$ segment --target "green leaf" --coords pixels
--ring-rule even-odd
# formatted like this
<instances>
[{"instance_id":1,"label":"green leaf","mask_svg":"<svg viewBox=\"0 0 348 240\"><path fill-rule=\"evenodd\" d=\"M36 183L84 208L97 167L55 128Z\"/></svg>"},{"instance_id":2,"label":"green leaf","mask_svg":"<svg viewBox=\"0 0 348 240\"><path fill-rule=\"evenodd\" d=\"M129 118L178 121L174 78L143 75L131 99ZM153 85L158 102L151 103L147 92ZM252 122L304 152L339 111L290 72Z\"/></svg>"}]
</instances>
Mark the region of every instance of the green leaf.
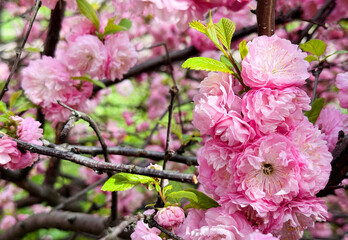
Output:
<instances>
[{"instance_id":1,"label":"green leaf","mask_svg":"<svg viewBox=\"0 0 348 240\"><path fill-rule=\"evenodd\" d=\"M348 51L344 50L337 50L339 51L335 51L334 53L328 55L323 59L325 60L330 57L334 55L343 54L344 54L348 53Z\"/></svg>"},{"instance_id":2,"label":"green leaf","mask_svg":"<svg viewBox=\"0 0 348 240\"><path fill-rule=\"evenodd\" d=\"M222 51L223 52L225 52L219 41L217 34L217 31L215 25L212 20L211 15L211 11L209 11L209 23L207 25L206 30L207 34L206 35L211 39L218 49Z\"/></svg>"},{"instance_id":3,"label":"green leaf","mask_svg":"<svg viewBox=\"0 0 348 240\"><path fill-rule=\"evenodd\" d=\"M35 52L39 53L42 51L38 48L32 47L28 47L24 49L28 52Z\"/></svg>"},{"instance_id":4,"label":"green leaf","mask_svg":"<svg viewBox=\"0 0 348 240\"><path fill-rule=\"evenodd\" d=\"M185 190L183 191L172 192L168 194L166 200L171 202L174 203L178 203L184 198L188 199L191 202L198 202L198 199L196 194Z\"/></svg>"},{"instance_id":5,"label":"green leaf","mask_svg":"<svg viewBox=\"0 0 348 240\"><path fill-rule=\"evenodd\" d=\"M220 206L216 201L203 193L197 190L193 189L186 189L185 191L191 192L195 194L197 196L198 200L196 203L201 209L206 209L218 207Z\"/></svg>"},{"instance_id":6,"label":"green leaf","mask_svg":"<svg viewBox=\"0 0 348 240\"><path fill-rule=\"evenodd\" d=\"M14 113L18 113L23 112L29 109L36 108L36 106L30 102L25 102L21 104L17 104L18 102L18 100L16 104L15 103L15 108ZM17 105L19 105L18 109L17 106Z\"/></svg>"},{"instance_id":7,"label":"green leaf","mask_svg":"<svg viewBox=\"0 0 348 240\"><path fill-rule=\"evenodd\" d=\"M311 106L312 107L310 111L307 111L303 114L308 117L309 121L314 124L319 116L320 113L324 105L325 100L323 99L325 98L317 98L319 99L315 99Z\"/></svg>"},{"instance_id":8,"label":"green leaf","mask_svg":"<svg viewBox=\"0 0 348 240\"><path fill-rule=\"evenodd\" d=\"M0 122L4 122L2 123L9 121L9 116L4 114L2 115L0 115Z\"/></svg>"},{"instance_id":9,"label":"green leaf","mask_svg":"<svg viewBox=\"0 0 348 240\"><path fill-rule=\"evenodd\" d=\"M194 57L186 60L182 65L183 68L187 68L195 70L214 71L218 72L222 72L233 73L225 64L221 62L214 59L203 57Z\"/></svg>"},{"instance_id":10,"label":"green leaf","mask_svg":"<svg viewBox=\"0 0 348 240\"><path fill-rule=\"evenodd\" d=\"M348 30L348 18L345 18L340 20L339 19L338 23L340 27L344 30Z\"/></svg>"},{"instance_id":11,"label":"green leaf","mask_svg":"<svg viewBox=\"0 0 348 240\"><path fill-rule=\"evenodd\" d=\"M6 104L2 101L0 101L0 111L4 113L6 113L7 109Z\"/></svg>"},{"instance_id":12,"label":"green leaf","mask_svg":"<svg viewBox=\"0 0 348 240\"><path fill-rule=\"evenodd\" d=\"M126 18L122 18L119 23L118 25L122 27L127 30L129 30L132 26L132 22L131 20Z\"/></svg>"},{"instance_id":13,"label":"green leaf","mask_svg":"<svg viewBox=\"0 0 348 240\"><path fill-rule=\"evenodd\" d=\"M239 50L240 54L242 60L246 57L248 53L248 49L246 45L246 40L242 40L244 41L240 42L239 46Z\"/></svg>"},{"instance_id":14,"label":"green leaf","mask_svg":"<svg viewBox=\"0 0 348 240\"><path fill-rule=\"evenodd\" d=\"M232 21L229 19L225 18L221 18L219 22L216 25L215 23L215 28L217 32L217 36L221 43L225 46L228 51L230 51L231 41L236 28L236 24Z\"/></svg>"},{"instance_id":15,"label":"green leaf","mask_svg":"<svg viewBox=\"0 0 348 240\"><path fill-rule=\"evenodd\" d=\"M160 192L161 190L161 186L157 183L155 183L155 188L157 192Z\"/></svg>"},{"instance_id":16,"label":"green leaf","mask_svg":"<svg viewBox=\"0 0 348 240\"><path fill-rule=\"evenodd\" d=\"M10 97L9 104L9 109L13 109L12 108L16 102L19 97L21 96L22 92L22 90L18 90L20 91L13 92Z\"/></svg>"},{"instance_id":17,"label":"green leaf","mask_svg":"<svg viewBox=\"0 0 348 240\"><path fill-rule=\"evenodd\" d=\"M84 76L76 77L72 77L70 78L74 80L78 80L87 81L93 83L93 84L98 86L104 89L106 88L105 84L98 80L94 79L92 79L86 75Z\"/></svg>"},{"instance_id":18,"label":"green leaf","mask_svg":"<svg viewBox=\"0 0 348 240\"><path fill-rule=\"evenodd\" d=\"M326 50L327 44L321 40L317 39L311 39L311 40L303 44L300 44L300 48L304 51L309 52L318 57L324 54L325 50Z\"/></svg>"},{"instance_id":19,"label":"green leaf","mask_svg":"<svg viewBox=\"0 0 348 240\"><path fill-rule=\"evenodd\" d=\"M77 3L79 8L80 12L90 20L92 21L92 22L95 26L98 31L99 29L99 24L100 24L98 16L96 12L92 6L85 0L76 0Z\"/></svg>"},{"instance_id":20,"label":"green leaf","mask_svg":"<svg viewBox=\"0 0 348 240\"><path fill-rule=\"evenodd\" d=\"M315 61L319 61L319 58L312 55L306 55L308 56L304 59L309 62Z\"/></svg>"},{"instance_id":21,"label":"green leaf","mask_svg":"<svg viewBox=\"0 0 348 240\"><path fill-rule=\"evenodd\" d=\"M203 138L194 136L187 134L183 134L182 139L183 144L187 144L189 141L194 141L198 142L198 143L202 141L202 139Z\"/></svg>"},{"instance_id":22,"label":"green leaf","mask_svg":"<svg viewBox=\"0 0 348 240\"><path fill-rule=\"evenodd\" d=\"M138 184L145 184L151 182L155 182L155 180L151 177L134 174L126 173L118 173L109 178L107 182L105 182L101 190L106 191L124 191L130 189L134 187Z\"/></svg>"},{"instance_id":23,"label":"green leaf","mask_svg":"<svg viewBox=\"0 0 348 240\"><path fill-rule=\"evenodd\" d=\"M220 61L223 63L233 72L233 66L231 62L229 60L225 55L221 55L220 57Z\"/></svg>"},{"instance_id":24,"label":"green leaf","mask_svg":"<svg viewBox=\"0 0 348 240\"><path fill-rule=\"evenodd\" d=\"M106 181L101 189L103 191L124 191L132 188L136 186L138 183L131 182L127 179L117 174L113 176Z\"/></svg>"},{"instance_id":25,"label":"green leaf","mask_svg":"<svg viewBox=\"0 0 348 240\"><path fill-rule=\"evenodd\" d=\"M190 24L189 24L191 28L196 30L206 35L207 35L207 30L205 25L204 25L199 21L195 21L197 20L190 22Z\"/></svg>"},{"instance_id":26,"label":"green leaf","mask_svg":"<svg viewBox=\"0 0 348 240\"><path fill-rule=\"evenodd\" d=\"M113 34L122 31L126 31L130 29L132 25L132 21L129 21L131 20L125 18L121 19L120 23L118 25L114 24L115 18L110 18L104 30L104 36L109 34Z\"/></svg>"},{"instance_id":27,"label":"green leaf","mask_svg":"<svg viewBox=\"0 0 348 240\"><path fill-rule=\"evenodd\" d=\"M174 188L173 187L172 185L166 185L168 186L164 187L163 192L163 196L165 196L166 198L166 193Z\"/></svg>"}]
</instances>

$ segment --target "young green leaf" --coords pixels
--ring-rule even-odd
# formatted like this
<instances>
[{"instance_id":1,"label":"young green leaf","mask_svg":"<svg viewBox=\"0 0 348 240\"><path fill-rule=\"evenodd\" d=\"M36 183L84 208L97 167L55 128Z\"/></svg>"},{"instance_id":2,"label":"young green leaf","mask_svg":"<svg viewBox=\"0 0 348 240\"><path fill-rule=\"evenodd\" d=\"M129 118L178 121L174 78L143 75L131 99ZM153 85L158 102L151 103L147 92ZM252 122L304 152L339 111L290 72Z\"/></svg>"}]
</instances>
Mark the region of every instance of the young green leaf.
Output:
<instances>
[{"instance_id":1,"label":"young green leaf","mask_svg":"<svg viewBox=\"0 0 348 240\"><path fill-rule=\"evenodd\" d=\"M99 29L99 24L100 24L98 16L96 12L92 6L85 0L76 0L77 3L79 8L80 12L90 20L92 21L92 22L95 26L98 31Z\"/></svg>"},{"instance_id":2,"label":"young green leaf","mask_svg":"<svg viewBox=\"0 0 348 240\"><path fill-rule=\"evenodd\" d=\"M182 137L182 144L186 144L190 141L194 141L198 142L198 143L202 141L202 139L203 138L194 136L187 134L183 134Z\"/></svg>"},{"instance_id":3,"label":"young green leaf","mask_svg":"<svg viewBox=\"0 0 348 240\"><path fill-rule=\"evenodd\" d=\"M233 73L225 64L221 62L214 59L203 57L192 57L194 58L190 58L183 63L182 66L183 68L187 68L195 70L214 71L218 72L222 72Z\"/></svg>"},{"instance_id":4,"label":"young green leaf","mask_svg":"<svg viewBox=\"0 0 348 240\"><path fill-rule=\"evenodd\" d=\"M239 49L240 55L242 60L246 57L248 53L248 49L246 45L246 40L242 40L244 41L241 41L239 45Z\"/></svg>"},{"instance_id":5,"label":"young green leaf","mask_svg":"<svg viewBox=\"0 0 348 240\"><path fill-rule=\"evenodd\" d=\"M206 26L199 21L194 21L190 22L189 26L193 29L194 29L206 35L207 35L207 33Z\"/></svg>"},{"instance_id":6,"label":"young green leaf","mask_svg":"<svg viewBox=\"0 0 348 240\"><path fill-rule=\"evenodd\" d=\"M220 206L215 200L209 197L203 193L197 190L193 189L187 189L184 191L187 191L193 193L197 196L198 200L196 203L201 209L206 209L218 207Z\"/></svg>"},{"instance_id":7,"label":"young green leaf","mask_svg":"<svg viewBox=\"0 0 348 240\"><path fill-rule=\"evenodd\" d=\"M303 114L308 117L308 119L311 123L315 124L316 121L319 116L320 113L324 105L325 100L323 99L325 98L317 98L319 99L315 99L314 103L313 101L311 108L312 107L310 111L307 111Z\"/></svg>"},{"instance_id":8,"label":"young green leaf","mask_svg":"<svg viewBox=\"0 0 348 240\"><path fill-rule=\"evenodd\" d=\"M230 49L232 37L235 31L236 25L234 22L229 19L225 18L221 18L219 22L216 25L215 23L215 28L217 32L217 36L221 43L225 46L228 51L230 51Z\"/></svg>"},{"instance_id":9,"label":"young green leaf","mask_svg":"<svg viewBox=\"0 0 348 240\"><path fill-rule=\"evenodd\" d=\"M28 47L24 49L28 52L33 52L40 53L41 52L40 48L30 47Z\"/></svg>"},{"instance_id":10,"label":"young green leaf","mask_svg":"<svg viewBox=\"0 0 348 240\"><path fill-rule=\"evenodd\" d=\"M184 198L188 199L191 202L197 202L199 201L196 194L185 190L183 191L172 192L167 195L166 200L171 202L174 203L178 203Z\"/></svg>"},{"instance_id":11,"label":"young green leaf","mask_svg":"<svg viewBox=\"0 0 348 240\"><path fill-rule=\"evenodd\" d=\"M13 92L10 97L9 104L9 109L13 109L12 108L16 102L19 97L21 96L22 92L22 90L18 90L20 91Z\"/></svg>"},{"instance_id":12,"label":"young green leaf","mask_svg":"<svg viewBox=\"0 0 348 240\"><path fill-rule=\"evenodd\" d=\"M132 22L131 20L126 18L122 18L119 23L118 25L122 27L127 30L129 30L132 26Z\"/></svg>"},{"instance_id":13,"label":"young green leaf","mask_svg":"<svg viewBox=\"0 0 348 240\"><path fill-rule=\"evenodd\" d=\"M0 101L0 111L4 113L8 110L7 109L6 104L2 101Z\"/></svg>"},{"instance_id":14,"label":"young green leaf","mask_svg":"<svg viewBox=\"0 0 348 240\"><path fill-rule=\"evenodd\" d=\"M300 44L300 48L304 51L309 52L318 57L324 54L325 50L326 50L327 44L321 40L317 39L311 39L311 40L303 44Z\"/></svg>"},{"instance_id":15,"label":"young green leaf","mask_svg":"<svg viewBox=\"0 0 348 240\"><path fill-rule=\"evenodd\" d=\"M229 60L225 55L221 55L220 57L220 61L223 63L233 72L233 66L231 62Z\"/></svg>"},{"instance_id":16,"label":"young green leaf","mask_svg":"<svg viewBox=\"0 0 348 240\"><path fill-rule=\"evenodd\" d=\"M105 182L102 188L103 191L124 191L130 189L134 187L138 184L145 184L151 182L155 182L155 180L151 177L134 174L126 173L119 173L114 175Z\"/></svg>"},{"instance_id":17,"label":"young green leaf","mask_svg":"<svg viewBox=\"0 0 348 240\"><path fill-rule=\"evenodd\" d=\"M320 59L319 58L312 55L307 55L307 57L305 57L305 60L309 62L315 61L319 61Z\"/></svg>"},{"instance_id":18,"label":"young green leaf","mask_svg":"<svg viewBox=\"0 0 348 240\"><path fill-rule=\"evenodd\" d=\"M87 75L83 76L77 77L71 77L71 79L76 80L87 81L93 83L93 84L98 86L104 89L105 88L106 88L105 84L104 83L100 81L95 79L92 79Z\"/></svg>"},{"instance_id":19,"label":"young green leaf","mask_svg":"<svg viewBox=\"0 0 348 240\"><path fill-rule=\"evenodd\" d=\"M136 186L138 183L131 182L127 179L120 175L116 174L110 178L106 181L101 189L103 191L124 191L132 188Z\"/></svg>"},{"instance_id":20,"label":"young green leaf","mask_svg":"<svg viewBox=\"0 0 348 240\"><path fill-rule=\"evenodd\" d=\"M344 30L348 30L348 18L344 18L340 20L339 19L338 23L340 27Z\"/></svg>"}]
</instances>

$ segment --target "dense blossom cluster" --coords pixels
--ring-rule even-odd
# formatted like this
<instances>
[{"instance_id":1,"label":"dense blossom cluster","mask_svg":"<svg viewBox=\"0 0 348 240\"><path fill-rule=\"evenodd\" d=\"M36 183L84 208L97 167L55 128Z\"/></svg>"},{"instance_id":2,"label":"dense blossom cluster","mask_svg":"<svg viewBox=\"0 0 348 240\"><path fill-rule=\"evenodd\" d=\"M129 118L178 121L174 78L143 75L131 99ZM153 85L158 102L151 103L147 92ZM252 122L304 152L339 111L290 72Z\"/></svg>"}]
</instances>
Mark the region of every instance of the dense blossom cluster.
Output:
<instances>
[{"instance_id":1,"label":"dense blossom cluster","mask_svg":"<svg viewBox=\"0 0 348 240\"><path fill-rule=\"evenodd\" d=\"M219 73L210 73L201 83L200 94L195 97L194 124L203 134L208 134L212 137L198 153L199 169L199 179L206 192L212 194L222 207L217 211L231 218L236 214L247 223L250 229L257 229L266 234L271 232L274 236L286 239L296 239L300 237L303 230L314 225L314 221L323 221L328 215L323 201L314 196L326 185L331 169L332 157L319 130L302 114L310 109L310 99L300 87L309 76L307 69L309 65L304 59L307 55L299 50L297 46L274 35L270 37L263 36L256 38L248 44L249 52L247 56L242 62L242 79L251 89L239 98L233 90L239 86L230 75ZM214 236L233 234L237 240L246 237L245 233L237 235L230 229L219 229ZM199 231L193 234L192 230L188 231L194 235L184 239L197 239L205 234L205 229L210 225L195 226ZM193 223L187 218L184 223L185 228L189 229ZM232 228L244 230L235 223Z\"/></svg>"}]
</instances>

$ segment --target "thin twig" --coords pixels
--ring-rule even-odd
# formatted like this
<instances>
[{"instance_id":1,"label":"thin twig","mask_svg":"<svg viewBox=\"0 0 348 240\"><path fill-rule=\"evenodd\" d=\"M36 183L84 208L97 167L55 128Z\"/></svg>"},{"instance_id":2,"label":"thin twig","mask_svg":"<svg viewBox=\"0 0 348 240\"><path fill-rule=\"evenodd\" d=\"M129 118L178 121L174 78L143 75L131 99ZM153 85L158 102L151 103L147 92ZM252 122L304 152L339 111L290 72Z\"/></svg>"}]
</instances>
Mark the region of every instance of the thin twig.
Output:
<instances>
[{"instance_id":1,"label":"thin twig","mask_svg":"<svg viewBox=\"0 0 348 240\"><path fill-rule=\"evenodd\" d=\"M316 97L316 93L318 84L319 77L323 69L323 66L322 61L316 68L312 73L315 78L314 86L312 96L311 104L313 103Z\"/></svg>"},{"instance_id":2,"label":"thin twig","mask_svg":"<svg viewBox=\"0 0 348 240\"><path fill-rule=\"evenodd\" d=\"M74 116L77 118L82 119L89 123L91 127L94 131L95 132L102 147L104 156L106 162L110 162L107 146L105 143L105 142L97 125L93 119L88 115L84 113L74 109L61 102L60 100L56 101L62 106L67 109L71 111L73 116Z\"/></svg>"},{"instance_id":3,"label":"thin twig","mask_svg":"<svg viewBox=\"0 0 348 240\"><path fill-rule=\"evenodd\" d=\"M0 94L0 100L2 99L4 95L8 90L8 86L16 70L22 54L23 50L28 38L32 28L32 26L34 22L38 12L41 6L41 0L36 0L34 7L34 12L29 22L29 26L27 30L22 43L18 51L16 51L16 59L11 69L11 71L3 88Z\"/></svg>"},{"instance_id":4,"label":"thin twig","mask_svg":"<svg viewBox=\"0 0 348 240\"><path fill-rule=\"evenodd\" d=\"M184 240L184 239L178 236L172 232L161 226L154 220L153 216L155 214L151 214L153 215L147 216L143 221L149 224L149 227L153 228L154 227L158 229L169 236L170 238L178 240Z\"/></svg>"},{"instance_id":5,"label":"thin twig","mask_svg":"<svg viewBox=\"0 0 348 240\"><path fill-rule=\"evenodd\" d=\"M68 136L69 132L74 125L75 123L78 119L76 116L72 115L69 118L69 119L62 130L60 134L60 138L61 140L66 138Z\"/></svg>"}]
</instances>

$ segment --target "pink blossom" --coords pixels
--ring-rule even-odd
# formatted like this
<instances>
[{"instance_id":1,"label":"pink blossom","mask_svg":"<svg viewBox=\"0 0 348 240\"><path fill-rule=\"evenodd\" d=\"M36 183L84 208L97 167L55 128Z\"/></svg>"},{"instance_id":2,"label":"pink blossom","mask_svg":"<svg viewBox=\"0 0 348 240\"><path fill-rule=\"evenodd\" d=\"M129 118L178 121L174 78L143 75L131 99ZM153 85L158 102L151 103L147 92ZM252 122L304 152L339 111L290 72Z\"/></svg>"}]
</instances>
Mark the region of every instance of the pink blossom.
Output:
<instances>
[{"instance_id":1,"label":"pink blossom","mask_svg":"<svg viewBox=\"0 0 348 240\"><path fill-rule=\"evenodd\" d=\"M339 73L336 78L336 85L339 90L338 97L340 104L341 107L344 108L348 108L348 72L344 72L346 73Z\"/></svg>"},{"instance_id":2,"label":"pink blossom","mask_svg":"<svg viewBox=\"0 0 348 240\"><path fill-rule=\"evenodd\" d=\"M321 110L320 114L315 124L321 131L324 135L323 134L323 139L327 141L327 144L329 151L332 151L335 147L338 140L338 134L341 129L344 133L348 134L348 115L346 114L342 114L340 110L332 106L327 106Z\"/></svg>"},{"instance_id":3,"label":"pink blossom","mask_svg":"<svg viewBox=\"0 0 348 240\"><path fill-rule=\"evenodd\" d=\"M235 94L238 94L239 91L242 90L239 82L229 74L225 73L221 73L209 72L207 77L203 79L200 84L200 93L203 93L209 95L216 95L214 96L222 95L226 94L226 95L230 93L232 88Z\"/></svg>"},{"instance_id":4,"label":"pink blossom","mask_svg":"<svg viewBox=\"0 0 348 240\"><path fill-rule=\"evenodd\" d=\"M74 15L70 17L64 17L62 25L62 28L61 32L65 35L68 42L72 42L76 40L77 37L88 34L93 34L97 31L93 23L88 19L84 16L78 15Z\"/></svg>"},{"instance_id":5,"label":"pink blossom","mask_svg":"<svg viewBox=\"0 0 348 240\"><path fill-rule=\"evenodd\" d=\"M119 94L125 97L130 96L134 90L134 87L131 81L127 79L117 84L116 85L116 89Z\"/></svg>"},{"instance_id":6,"label":"pink blossom","mask_svg":"<svg viewBox=\"0 0 348 240\"><path fill-rule=\"evenodd\" d=\"M9 167L12 168L12 162L14 162L16 163L20 161L21 157L21 153L18 149L17 147L17 143L10 139L6 136L3 136L0 140L0 166L4 166L2 167L7 168Z\"/></svg>"},{"instance_id":7,"label":"pink blossom","mask_svg":"<svg viewBox=\"0 0 348 240\"><path fill-rule=\"evenodd\" d=\"M135 65L137 61L138 55L133 44L131 43L127 34L125 33L118 33L107 37L105 41L105 46L107 50L108 58L106 72L106 77L112 81L118 79L122 79L123 74L127 73L129 69Z\"/></svg>"},{"instance_id":8,"label":"pink blossom","mask_svg":"<svg viewBox=\"0 0 348 240\"><path fill-rule=\"evenodd\" d=\"M76 76L82 76L88 74L93 78L103 79L105 71L107 62L107 50L101 41L96 36L92 35L83 35L79 36L73 41L68 42L68 48L63 57L62 61L64 61L68 69Z\"/></svg>"},{"instance_id":9,"label":"pink blossom","mask_svg":"<svg viewBox=\"0 0 348 240\"><path fill-rule=\"evenodd\" d=\"M219 207L217 208L210 208L204 213L204 217L200 221L198 225L197 222L192 221L192 217L187 217L183 225L186 229L181 226L178 230L179 236L183 237L188 240L208 240L219 239L234 240L232 239L240 240L244 239L247 235L253 232L251 226L245 218L244 216L238 213L229 214L223 207ZM198 221L201 216L198 215ZM191 219L191 222L185 222ZM196 211L191 213L196 214Z\"/></svg>"},{"instance_id":10,"label":"pink blossom","mask_svg":"<svg viewBox=\"0 0 348 240\"><path fill-rule=\"evenodd\" d=\"M309 107L310 100L306 92L296 87L292 87L279 90L275 89L263 88L256 90L249 90L243 98L242 111L246 122L255 127L257 132L262 135L277 132L285 134L302 121L303 117L302 110L310 110L310 105Z\"/></svg>"},{"instance_id":11,"label":"pink blossom","mask_svg":"<svg viewBox=\"0 0 348 240\"><path fill-rule=\"evenodd\" d=\"M142 202L143 202L145 197L143 193L141 193L134 188L133 188L126 191L122 191L118 192L118 205L117 203L118 211L124 216L126 216L133 212L138 208L141 207Z\"/></svg>"},{"instance_id":12,"label":"pink blossom","mask_svg":"<svg viewBox=\"0 0 348 240\"><path fill-rule=\"evenodd\" d=\"M245 84L252 88L260 88L264 87L275 88L283 88L291 86L301 86L310 75L307 70L309 63L304 58L308 55L299 50L297 45L292 44L289 40L282 39L274 35L270 37L264 36L258 37L247 44L249 52L242 62L242 77Z\"/></svg>"},{"instance_id":13,"label":"pink blossom","mask_svg":"<svg viewBox=\"0 0 348 240\"><path fill-rule=\"evenodd\" d=\"M313 196L326 186L330 176L332 156L327 147L326 142L322 139L322 135L318 128L313 126L313 124L309 122L306 116L301 123L292 131L288 135L292 141L299 151L302 159L305 159L305 163L302 168L301 173L300 194Z\"/></svg>"},{"instance_id":14,"label":"pink blossom","mask_svg":"<svg viewBox=\"0 0 348 240\"><path fill-rule=\"evenodd\" d=\"M134 240L162 240L162 238L158 236L161 232L161 231L156 228L150 228L147 224L142 221L138 221L133 233L131 235L131 239Z\"/></svg>"},{"instance_id":15,"label":"pink blossom","mask_svg":"<svg viewBox=\"0 0 348 240\"><path fill-rule=\"evenodd\" d=\"M5 80L3 81L7 80L8 76L9 76L10 72L9 68L7 64L1 61L0 62L0 80Z\"/></svg>"},{"instance_id":16,"label":"pink blossom","mask_svg":"<svg viewBox=\"0 0 348 240\"><path fill-rule=\"evenodd\" d=\"M5 230L13 226L16 222L16 221L15 217L7 215L8 216L4 216L1 221L0 225L0 229L3 230Z\"/></svg>"},{"instance_id":17,"label":"pink blossom","mask_svg":"<svg viewBox=\"0 0 348 240\"><path fill-rule=\"evenodd\" d=\"M50 104L55 103L59 100L65 102L67 99L65 95L66 90L73 86L73 81L71 81L69 74L66 69L64 65L58 60L50 57L43 56L43 58L32 61L30 61L28 66L22 70L22 82L21 84L26 94L32 102L43 107L49 106Z\"/></svg>"},{"instance_id":18,"label":"pink blossom","mask_svg":"<svg viewBox=\"0 0 348 240\"><path fill-rule=\"evenodd\" d=\"M295 146L284 136L279 134L272 134L261 138L246 148L239 158L237 158L234 169L235 183L237 187L237 192L245 196L248 200L255 201L264 200L278 204L285 200L289 201L298 195L301 179L300 172L304 162Z\"/></svg>"},{"instance_id":19,"label":"pink blossom","mask_svg":"<svg viewBox=\"0 0 348 240\"><path fill-rule=\"evenodd\" d=\"M158 211L154 218L158 224L165 228L172 229L177 227L183 222L185 218L185 214L182 208L173 206L171 206L169 207L163 208Z\"/></svg>"},{"instance_id":20,"label":"pink blossom","mask_svg":"<svg viewBox=\"0 0 348 240\"><path fill-rule=\"evenodd\" d=\"M128 126L132 125L133 123L134 125L134 122L132 118L134 114L135 113L127 112L129 111L124 111L122 114L123 118L124 118L127 125Z\"/></svg>"},{"instance_id":21,"label":"pink blossom","mask_svg":"<svg viewBox=\"0 0 348 240\"><path fill-rule=\"evenodd\" d=\"M42 124L40 122L36 121L31 117L28 117L24 119L20 117L16 116L12 117L11 118L11 119L17 122L17 130L16 134L17 134L19 140L30 143L38 145L42 145L42 142L39 140L44 136L42 135L43 131L39 126Z\"/></svg>"},{"instance_id":22,"label":"pink blossom","mask_svg":"<svg viewBox=\"0 0 348 240\"><path fill-rule=\"evenodd\" d=\"M316 222L314 227L309 229L309 230L313 237L322 238L328 238L332 236L333 232L329 223L326 223Z\"/></svg>"},{"instance_id":23,"label":"pink blossom","mask_svg":"<svg viewBox=\"0 0 348 240\"><path fill-rule=\"evenodd\" d=\"M275 237L271 234L270 233L266 234L261 233L261 232L257 230L251 234L247 236L247 240L276 240L279 239Z\"/></svg>"},{"instance_id":24,"label":"pink blossom","mask_svg":"<svg viewBox=\"0 0 348 240\"><path fill-rule=\"evenodd\" d=\"M146 121L144 122L143 122L137 125L136 128L136 132L142 132L148 130L150 126L150 123Z\"/></svg>"},{"instance_id":25,"label":"pink blossom","mask_svg":"<svg viewBox=\"0 0 348 240\"><path fill-rule=\"evenodd\" d=\"M221 118L219 120L216 124L214 128L214 133L213 137L227 143L228 146L238 146L247 144L249 141L253 140L256 134L253 128L246 122L242 120L241 114L234 111L230 111L225 115Z\"/></svg>"}]
</instances>

